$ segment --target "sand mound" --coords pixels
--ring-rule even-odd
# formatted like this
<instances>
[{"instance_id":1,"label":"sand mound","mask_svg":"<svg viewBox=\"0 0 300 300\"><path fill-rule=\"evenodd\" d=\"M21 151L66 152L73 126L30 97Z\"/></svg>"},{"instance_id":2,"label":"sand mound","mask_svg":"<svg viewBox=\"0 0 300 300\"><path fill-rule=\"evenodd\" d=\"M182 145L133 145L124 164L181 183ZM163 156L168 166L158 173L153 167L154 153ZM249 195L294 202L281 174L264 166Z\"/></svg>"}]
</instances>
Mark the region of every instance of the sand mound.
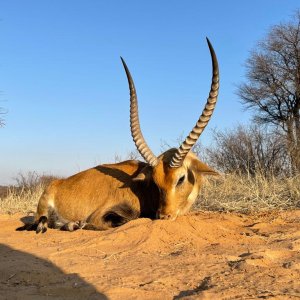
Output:
<instances>
[{"instance_id":1,"label":"sand mound","mask_svg":"<svg viewBox=\"0 0 300 300\"><path fill-rule=\"evenodd\" d=\"M0 215L1 228L0 233L0 299L255 299L259 298L292 299L300 299L300 211L293 211L252 216L212 213L195 213L179 218L174 222L158 220L140 219L128 223L121 227L103 232L86 231L82 230L73 233L50 230L44 235L37 235L33 232L16 232L15 228L21 225L21 215Z\"/></svg>"}]
</instances>

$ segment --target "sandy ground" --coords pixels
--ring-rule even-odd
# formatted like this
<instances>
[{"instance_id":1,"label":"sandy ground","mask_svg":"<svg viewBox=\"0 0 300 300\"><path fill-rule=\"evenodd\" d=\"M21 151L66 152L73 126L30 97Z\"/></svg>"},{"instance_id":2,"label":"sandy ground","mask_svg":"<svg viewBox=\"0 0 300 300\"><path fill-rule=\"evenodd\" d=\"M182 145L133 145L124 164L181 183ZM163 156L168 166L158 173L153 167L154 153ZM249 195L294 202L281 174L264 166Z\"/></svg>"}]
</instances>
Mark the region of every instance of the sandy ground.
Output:
<instances>
[{"instance_id":1,"label":"sandy ground","mask_svg":"<svg viewBox=\"0 0 300 300\"><path fill-rule=\"evenodd\" d=\"M158 220L140 219L128 223L121 227L103 232L87 231L82 230L72 233L49 229L45 235L37 235L33 232L16 232L15 228L23 224L20 215L0 215L0 299L144 299L300 299L300 211L293 211L251 216L202 212L194 213L178 218L175 222Z\"/></svg>"}]
</instances>

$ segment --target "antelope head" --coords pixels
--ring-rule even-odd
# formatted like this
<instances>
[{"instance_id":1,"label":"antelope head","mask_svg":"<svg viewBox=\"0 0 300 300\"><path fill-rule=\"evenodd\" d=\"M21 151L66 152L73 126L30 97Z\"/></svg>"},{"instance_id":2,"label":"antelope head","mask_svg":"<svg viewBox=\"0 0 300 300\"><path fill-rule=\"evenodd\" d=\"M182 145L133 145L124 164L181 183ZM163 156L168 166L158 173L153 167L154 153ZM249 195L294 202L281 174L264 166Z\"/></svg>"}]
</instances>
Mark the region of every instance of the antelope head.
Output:
<instances>
[{"instance_id":1,"label":"antelope head","mask_svg":"<svg viewBox=\"0 0 300 300\"><path fill-rule=\"evenodd\" d=\"M148 146L142 134L139 121L137 96L135 86L131 75L125 61L121 58L127 76L130 93L130 124L132 137L139 152L148 164L133 180L146 182L153 181L159 190L160 199L159 200L159 207L157 213L157 218L174 220L177 216L187 212L198 196L200 191L202 176L206 174L211 175L217 175L218 173L199 160L196 155L190 151L202 133L209 121L216 105L219 87L219 70L216 55L210 41L207 39L212 61L212 68L213 72L210 92L205 106L196 124L178 149L170 149L156 157Z\"/></svg>"}]
</instances>

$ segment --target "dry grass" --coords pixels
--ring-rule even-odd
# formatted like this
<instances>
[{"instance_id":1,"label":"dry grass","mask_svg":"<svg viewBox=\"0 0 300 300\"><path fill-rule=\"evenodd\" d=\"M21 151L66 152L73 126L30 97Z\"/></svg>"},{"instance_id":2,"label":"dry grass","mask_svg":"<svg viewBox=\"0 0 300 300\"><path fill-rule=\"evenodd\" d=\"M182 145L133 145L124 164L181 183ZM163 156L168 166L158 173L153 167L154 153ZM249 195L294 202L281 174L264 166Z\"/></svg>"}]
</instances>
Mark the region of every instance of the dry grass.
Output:
<instances>
[{"instance_id":1,"label":"dry grass","mask_svg":"<svg viewBox=\"0 0 300 300\"><path fill-rule=\"evenodd\" d=\"M249 213L270 210L300 209L300 175L294 177L281 179L273 177L267 179L263 176L258 175L254 177L241 176L229 174L207 180L202 190L201 196L192 209L197 210L232 211L244 213ZM8 192L7 196L0 196L0 212L13 214L17 212L28 213L36 210L37 203L46 185L41 183L35 185L30 188L26 187L10 188Z\"/></svg>"},{"instance_id":2,"label":"dry grass","mask_svg":"<svg viewBox=\"0 0 300 300\"><path fill-rule=\"evenodd\" d=\"M9 188L8 192L6 197L0 198L0 213L8 213L10 214L18 212L26 213L35 212L37 205L38 201L44 190L44 185L40 184L30 188L17 188L13 187Z\"/></svg>"},{"instance_id":3,"label":"dry grass","mask_svg":"<svg viewBox=\"0 0 300 300\"><path fill-rule=\"evenodd\" d=\"M247 213L270 210L277 209L277 210L296 209L300 209L300 175L293 177L280 179L275 177L266 178L260 175L256 175L255 177L241 176L232 174L228 174L218 178L206 180L206 183L202 191L201 196L194 206L195 211L196 210L233 211Z\"/></svg>"}]
</instances>

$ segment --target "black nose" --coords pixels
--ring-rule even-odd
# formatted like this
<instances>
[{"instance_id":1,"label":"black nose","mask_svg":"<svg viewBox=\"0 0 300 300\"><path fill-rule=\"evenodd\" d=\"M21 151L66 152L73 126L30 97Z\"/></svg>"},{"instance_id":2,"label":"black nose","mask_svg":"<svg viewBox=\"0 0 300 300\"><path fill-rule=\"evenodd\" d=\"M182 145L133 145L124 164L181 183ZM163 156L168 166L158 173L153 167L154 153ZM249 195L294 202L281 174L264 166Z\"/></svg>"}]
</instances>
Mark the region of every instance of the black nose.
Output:
<instances>
[{"instance_id":1,"label":"black nose","mask_svg":"<svg viewBox=\"0 0 300 300\"><path fill-rule=\"evenodd\" d=\"M160 219L160 215L159 211L157 211L155 217L156 219Z\"/></svg>"},{"instance_id":2,"label":"black nose","mask_svg":"<svg viewBox=\"0 0 300 300\"><path fill-rule=\"evenodd\" d=\"M162 214L158 212L157 214L158 218L158 219L167 220L171 219L173 217L169 214L165 215L166 214Z\"/></svg>"}]
</instances>

